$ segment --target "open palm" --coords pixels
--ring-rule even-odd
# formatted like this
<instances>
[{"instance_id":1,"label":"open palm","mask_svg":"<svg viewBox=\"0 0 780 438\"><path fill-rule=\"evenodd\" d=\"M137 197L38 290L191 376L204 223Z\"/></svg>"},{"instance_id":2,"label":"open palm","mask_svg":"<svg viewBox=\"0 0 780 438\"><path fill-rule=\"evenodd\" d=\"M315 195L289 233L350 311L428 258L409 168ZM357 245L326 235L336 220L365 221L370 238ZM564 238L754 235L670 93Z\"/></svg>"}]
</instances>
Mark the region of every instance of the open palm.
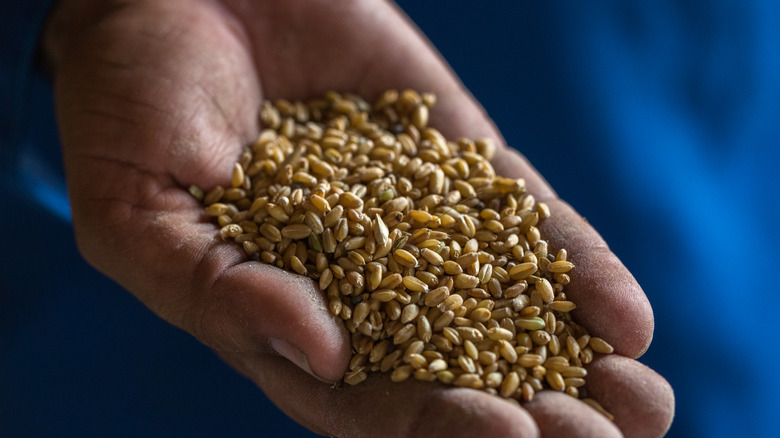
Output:
<instances>
[{"instance_id":1,"label":"open palm","mask_svg":"<svg viewBox=\"0 0 780 438\"><path fill-rule=\"evenodd\" d=\"M385 376L374 376L360 385L337 390L319 380L338 381L347 367L350 351L348 336L340 321L332 317L310 280L246 260L237 245L220 241L186 188L193 183L204 188L226 183L238 154L259 133L258 112L262 99L313 97L329 90L347 90L370 98L389 88L435 91L440 98L430 122L448 136L501 138L499 133L442 60L393 5L380 1L302 1L266 2L186 0L114 2L64 1L48 30L46 42L55 70L57 107L77 241L84 255L92 264L124 286L161 317L193 334L252 380L290 416L318 433L340 436L469 436L620 436L658 436L666 430L673 414L672 391L661 377L634 360L648 347L653 331L652 309L635 281L596 234L575 212L562 202L520 155L503 147L495 166L503 175L526 178L529 190L552 207L553 215L542 228L553 247L567 247L577 265L577 276L567 291L580 306L574 316L594 334L611 341L618 354L595 360L589 368L588 391L616 416L613 424L573 397L546 391L521 408L486 393L412 381L395 385Z\"/></svg>"}]
</instances>

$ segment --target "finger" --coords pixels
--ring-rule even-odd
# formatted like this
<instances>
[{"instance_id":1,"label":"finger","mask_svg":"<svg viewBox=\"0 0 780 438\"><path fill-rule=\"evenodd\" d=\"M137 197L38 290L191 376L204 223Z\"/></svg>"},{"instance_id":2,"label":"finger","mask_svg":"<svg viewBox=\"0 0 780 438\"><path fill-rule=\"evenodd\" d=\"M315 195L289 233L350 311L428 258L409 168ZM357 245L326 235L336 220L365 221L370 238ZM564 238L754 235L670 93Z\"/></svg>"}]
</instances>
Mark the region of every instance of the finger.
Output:
<instances>
[{"instance_id":1,"label":"finger","mask_svg":"<svg viewBox=\"0 0 780 438\"><path fill-rule=\"evenodd\" d=\"M598 438L619 437L623 436L615 424L583 402L565 394L551 391L541 391L536 394L531 402L526 403L522 406L533 416L543 437L578 437L585 438L589 437Z\"/></svg>"},{"instance_id":2,"label":"finger","mask_svg":"<svg viewBox=\"0 0 780 438\"><path fill-rule=\"evenodd\" d=\"M620 355L637 358L645 352L652 339L654 325L652 308L644 293L628 270L610 250L599 234L578 214L567 204L555 196L551 190L546 190L540 179L528 178L532 183L531 193L542 193L536 200L547 202L552 215L541 223L542 236L548 240L551 251L565 247L575 268L571 273L572 280L564 291L578 305L572 316L588 329L591 335L602 337L610 343ZM505 175L516 177L537 175L532 169L529 174L527 162L516 152L504 149L496 162Z\"/></svg>"},{"instance_id":3,"label":"finger","mask_svg":"<svg viewBox=\"0 0 780 438\"><path fill-rule=\"evenodd\" d=\"M549 200L552 216L541 225L542 232L549 240L551 248L567 248L569 255L568 259L576 266L571 273L571 282L564 290L577 307L573 312L573 318L588 329L591 335L603 338L613 346L618 354L634 358L641 356L649 346L653 336L654 320L652 308L642 289L630 273L592 227L567 204L560 200Z\"/></svg>"},{"instance_id":4,"label":"finger","mask_svg":"<svg viewBox=\"0 0 780 438\"><path fill-rule=\"evenodd\" d=\"M659 437L665 435L671 425L674 416L675 402L673 390L665 379L641 363L616 355L609 355L597 359L588 366L587 389L588 394L597 401L614 416L614 421L626 437Z\"/></svg>"},{"instance_id":5,"label":"finger","mask_svg":"<svg viewBox=\"0 0 780 438\"><path fill-rule=\"evenodd\" d=\"M409 436L452 437L482 436L489 437L538 437L538 429L530 415L523 409L504 400L480 391L448 387L442 385L411 380L400 383L391 382L387 374L374 374L357 386L344 385L341 389L334 389L303 374L281 358L264 356L258 357L223 353L223 358L257 383L278 406L295 420L316 432L342 438L351 437L386 437Z\"/></svg>"}]
</instances>

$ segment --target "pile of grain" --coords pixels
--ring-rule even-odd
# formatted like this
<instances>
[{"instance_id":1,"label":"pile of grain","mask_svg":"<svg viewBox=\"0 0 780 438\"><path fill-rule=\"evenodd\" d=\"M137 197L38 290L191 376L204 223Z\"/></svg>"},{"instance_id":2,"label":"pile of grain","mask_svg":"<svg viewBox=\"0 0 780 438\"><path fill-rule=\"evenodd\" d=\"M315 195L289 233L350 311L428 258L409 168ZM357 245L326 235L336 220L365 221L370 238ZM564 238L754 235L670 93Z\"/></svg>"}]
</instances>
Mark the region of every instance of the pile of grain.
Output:
<instances>
[{"instance_id":1,"label":"pile of grain","mask_svg":"<svg viewBox=\"0 0 780 438\"><path fill-rule=\"evenodd\" d=\"M265 101L260 115L265 128L255 143L239 156L229 188L217 187L205 194L193 186L190 191L205 204L206 214L219 222L221 236L239 243L249 257L314 279L328 299L330 312L340 317L351 334L353 356L343 382L354 385L366 379L369 372L390 372L393 382L413 378L478 389L519 401L532 399L537 391L547 388L581 398L603 412L596 402L585 397L585 367L597 353L611 353L613 348L572 321L569 312L576 308L564 291L574 267L563 248L553 252L536 226L550 215L549 208L524 190L524 180L497 176L489 161L496 150L491 140L446 140L438 130L427 126L434 95L390 90L371 105L357 96L332 92L311 102Z\"/></svg>"}]
</instances>

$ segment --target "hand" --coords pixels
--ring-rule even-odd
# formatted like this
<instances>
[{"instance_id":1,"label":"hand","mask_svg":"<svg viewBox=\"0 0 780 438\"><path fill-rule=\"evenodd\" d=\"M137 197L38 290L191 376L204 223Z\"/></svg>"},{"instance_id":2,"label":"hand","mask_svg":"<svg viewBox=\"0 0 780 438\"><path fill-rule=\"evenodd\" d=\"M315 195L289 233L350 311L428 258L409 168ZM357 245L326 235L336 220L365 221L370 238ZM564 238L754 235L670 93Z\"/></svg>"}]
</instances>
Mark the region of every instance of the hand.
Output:
<instances>
[{"instance_id":1,"label":"hand","mask_svg":"<svg viewBox=\"0 0 780 438\"><path fill-rule=\"evenodd\" d=\"M575 280L566 291L578 305L575 317L593 334L609 340L618 354L600 358L589 367L588 392L616 416L613 424L579 401L547 390L521 408L481 392L413 381L392 384L387 376L373 376L358 386L334 390L326 382L339 381L348 364L350 345L343 324L328 313L324 300L310 280L246 260L238 246L215 238L215 227L203 220L202 208L185 190L191 183L205 188L226 183L241 148L253 141L259 130L257 114L263 98L307 98L331 90L349 90L370 98L389 88L435 91L439 98L430 122L448 136L501 138L496 128L442 60L395 6L378 0L257 2L204 0L128 1L63 0L49 25L44 41L54 69L57 108L77 241L89 262L125 287L162 318L194 335L254 382L291 417L318 433L340 436L473 436L659 436L667 429L673 414L672 390L660 376L634 360L646 350L653 333L652 310L639 286L591 227L563 202L520 155L504 147L495 161L500 174L525 178L530 191L549 204L553 213L542 229L553 247L566 246L578 269Z\"/></svg>"}]
</instances>

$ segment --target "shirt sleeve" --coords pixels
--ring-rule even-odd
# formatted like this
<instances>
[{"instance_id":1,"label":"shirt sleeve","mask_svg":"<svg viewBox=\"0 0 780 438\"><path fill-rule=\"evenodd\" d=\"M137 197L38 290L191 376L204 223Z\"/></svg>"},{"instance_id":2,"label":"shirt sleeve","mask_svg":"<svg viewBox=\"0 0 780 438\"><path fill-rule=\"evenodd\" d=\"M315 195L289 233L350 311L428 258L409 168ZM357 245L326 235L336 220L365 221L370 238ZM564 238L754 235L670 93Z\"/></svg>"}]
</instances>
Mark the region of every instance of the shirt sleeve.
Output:
<instances>
[{"instance_id":1,"label":"shirt sleeve","mask_svg":"<svg viewBox=\"0 0 780 438\"><path fill-rule=\"evenodd\" d=\"M54 0L27 0L25 1L8 1L0 2L0 39L3 43L0 47L0 171L8 171L14 164L24 124L29 122L30 103L28 98L31 88L33 73L40 67L37 63L37 50L41 30Z\"/></svg>"}]
</instances>

